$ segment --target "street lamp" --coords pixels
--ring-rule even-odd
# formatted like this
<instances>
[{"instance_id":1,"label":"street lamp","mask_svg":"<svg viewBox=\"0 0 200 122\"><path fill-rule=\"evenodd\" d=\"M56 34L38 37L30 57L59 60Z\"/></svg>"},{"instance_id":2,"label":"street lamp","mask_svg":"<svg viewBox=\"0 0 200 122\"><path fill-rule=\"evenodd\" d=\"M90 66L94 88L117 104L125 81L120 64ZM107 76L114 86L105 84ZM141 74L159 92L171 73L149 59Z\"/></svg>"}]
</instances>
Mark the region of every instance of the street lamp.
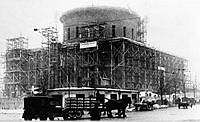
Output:
<instances>
[{"instance_id":1,"label":"street lamp","mask_svg":"<svg viewBox=\"0 0 200 122\"><path fill-rule=\"evenodd\" d=\"M184 71L187 69L178 69L178 71L182 71L182 79L183 89L184 99L186 96L186 87L185 89L186 85L185 87L186 84L185 79L185 75L186 75Z\"/></svg>"},{"instance_id":2,"label":"street lamp","mask_svg":"<svg viewBox=\"0 0 200 122\"><path fill-rule=\"evenodd\" d=\"M172 72L172 75L173 79L171 80L174 80L174 95L173 100L174 98L174 102L175 104L176 96L177 86L175 85L177 85L175 76L175 72Z\"/></svg>"}]
</instances>

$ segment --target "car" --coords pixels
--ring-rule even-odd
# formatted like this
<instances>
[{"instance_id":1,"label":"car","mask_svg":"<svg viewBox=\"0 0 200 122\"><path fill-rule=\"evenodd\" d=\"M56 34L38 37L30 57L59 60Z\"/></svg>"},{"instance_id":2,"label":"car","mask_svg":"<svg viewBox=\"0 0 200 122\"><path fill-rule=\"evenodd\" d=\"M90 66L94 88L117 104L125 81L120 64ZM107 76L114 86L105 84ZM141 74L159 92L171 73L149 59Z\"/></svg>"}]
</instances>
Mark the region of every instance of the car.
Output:
<instances>
[{"instance_id":1,"label":"car","mask_svg":"<svg viewBox=\"0 0 200 122\"><path fill-rule=\"evenodd\" d=\"M182 107L186 109L189 108L187 107L191 105L187 102L179 102L178 105L179 110L181 107Z\"/></svg>"}]
</instances>

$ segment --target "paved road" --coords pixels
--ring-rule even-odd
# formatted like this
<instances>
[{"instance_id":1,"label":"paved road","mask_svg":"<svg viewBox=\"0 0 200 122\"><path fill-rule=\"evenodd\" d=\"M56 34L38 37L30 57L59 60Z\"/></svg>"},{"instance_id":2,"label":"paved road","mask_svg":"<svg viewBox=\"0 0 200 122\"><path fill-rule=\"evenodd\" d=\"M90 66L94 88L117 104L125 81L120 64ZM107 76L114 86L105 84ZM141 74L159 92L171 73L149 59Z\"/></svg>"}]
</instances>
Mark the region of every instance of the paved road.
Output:
<instances>
[{"instance_id":1,"label":"paved road","mask_svg":"<svg viewBox=\"0 0 200 122\"><path fill-rule=\"evenodd\" d=\"M164 109L161 109L152 111L142 112L138 112L128 113L129 116L128 116L127 120L130 121L128 120L139 122L160 122L167 121L165 122L172 121L186 121L184 122L191 121L198 121L200 122L200 105L197 105L192 108L184 109L179 109L176 107Z\"/></svg>"},{"instance_id":2,"label":"paved road","mask_svg":"<svg viewBox=\"0 0 200 122\"><path fill-rule=\"evenodd\" d=\"M100 120L103 121L122 121L127 122L125 121L138 122L175 122L173 121L178 122L186 122L190 121L194 122L200 122L200 105L195 105L197 106L193 106L193 108L185 109L179 109L176 107L169 108L163 109L158 109L153 111L149 111L131 112L127 112L127 118L122 119L116 118L104 118ZM21 117L23 111L4 111L0 110L0 121L14 121L12 122L21 121L19 122L24 121ZM91 120L87 119L83 119L80 121L84 121L87 122ZM56 122L63 121L61 117L59 121L56 120ZM32 120L35 121L40 121L38 120ZM49 122L51 121L46 121Z\"/></svg>"}]
</instances>

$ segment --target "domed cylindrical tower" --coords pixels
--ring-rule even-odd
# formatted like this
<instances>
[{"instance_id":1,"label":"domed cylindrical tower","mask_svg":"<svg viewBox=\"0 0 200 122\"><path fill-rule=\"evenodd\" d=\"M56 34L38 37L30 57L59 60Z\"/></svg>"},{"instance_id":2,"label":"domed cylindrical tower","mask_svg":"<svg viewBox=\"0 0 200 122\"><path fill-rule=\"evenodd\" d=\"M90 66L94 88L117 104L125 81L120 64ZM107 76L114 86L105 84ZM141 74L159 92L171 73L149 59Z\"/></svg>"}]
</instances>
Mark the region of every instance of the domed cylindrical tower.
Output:
<instances>
[{"instance_id":1,"label":"domed cylindrical tower","mask_svg":"<svg viewBox=\"0 0 200 122\"><path fill-rule=\"evenodd\" d=\"M140 28L140 17L135 13L127 9L114 7L87 7L85 8L79 8L68 11L61 16L60 20L63 24L63 41L66 46L65 59L65 63L67 70L68 74L67 78L71 85L69 86L79 86L100 87L125 88L127 85L126 80L125 65L125 53L129 46L129 42L138 39L138 31Z\"/></svg>"},{"instance_id":2,"label":"domed cylindrical tower","mask_svg":"<svg viewBox=\"0 0 200 122\"><path fill-rule=\"evenodd\" d=\"M101 37L107 38L114 37L125 37L137 40L136 39L138 27L138 23L140 22L140 17L135 13L127 9L114 7L87 7L85 8L79 8L71 10L68 11L61 16L60 20L63 24L63 41L66 42L72 42L76 41L83 40L86 38L92 38ZM103 31L104 29L104 32L100 32L102 28Z\"/></svg>"}]
</instances>

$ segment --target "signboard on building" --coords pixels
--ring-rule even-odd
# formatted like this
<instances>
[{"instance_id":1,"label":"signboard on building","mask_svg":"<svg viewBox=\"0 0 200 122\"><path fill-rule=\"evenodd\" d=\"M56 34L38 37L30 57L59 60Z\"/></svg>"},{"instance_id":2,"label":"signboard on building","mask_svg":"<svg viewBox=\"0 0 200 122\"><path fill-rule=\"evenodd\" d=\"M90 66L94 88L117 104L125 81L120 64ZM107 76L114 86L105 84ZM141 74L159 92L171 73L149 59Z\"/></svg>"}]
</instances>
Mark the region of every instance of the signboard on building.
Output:
<instances>
[{"instance_id":1,"label":"signboard on building","mask_svg":"<svg viewBox=\"0 0 200 122\"><path fill-rule=\"evenodd\" d=\"M165 67L158 66L158 70L160 70L165 71Z\"/></svg>"},{"instance_id":2,"label":"signboard on building","mask_svg":"<svg viewBox=\"0 0 200 122\"><path fill-rule=\"evenodd\" d=\"M101 81L101 85L104 86L110 86L111 84L111 80L107 78L102 78Z\"/></svg>"},{"instance_id":3,"label":"signboard on building","mask_svg":"<svg viewBox=\"0 0 200 122\"><path fill-rule=\"evenodd\" d=\"M88 42L80 43L80 49L89 48L93 47L97 47L97 41L91 41L93 42Z\"/></svg>"}]
</instances>

